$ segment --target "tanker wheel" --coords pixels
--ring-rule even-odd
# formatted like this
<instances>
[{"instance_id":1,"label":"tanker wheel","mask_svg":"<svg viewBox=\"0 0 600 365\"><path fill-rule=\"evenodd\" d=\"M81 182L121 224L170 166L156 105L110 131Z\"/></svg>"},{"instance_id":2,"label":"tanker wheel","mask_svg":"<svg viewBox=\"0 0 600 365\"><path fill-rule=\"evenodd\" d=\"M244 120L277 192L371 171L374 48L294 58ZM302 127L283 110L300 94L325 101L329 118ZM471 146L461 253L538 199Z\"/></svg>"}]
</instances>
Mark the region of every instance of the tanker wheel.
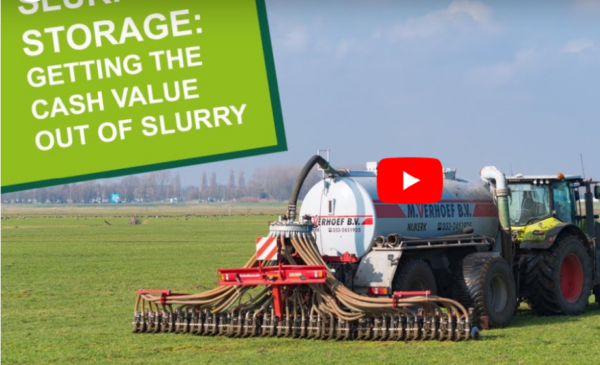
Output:
<instances>
[{"instance_id":1,"label":"tanker wheel","mask_svg":"<svg viewBox=\"0 0 600 365\"><path fill-rule=\"evenodd\" d=\"M514 316L516 309L516 287L511 267L502 257L486 253L471 253L463 259L453 273L453 288L454 298L466 307L475 309L475 323L483 316L488 316L488 326L493 329L507 326Z\"/></svg>"},{"instance_id":2,"label":"tanker wheel","mask_svg":"<svg viewBox=\"0 0 600 365\"><path fill-rule=\"evenodd\" d=\"M577 315L583 313L587 307L592 285L592 273L590 259L584 246L579 237L572 235L561 238L550 249L535 251L527 255L526 262L526 270L524 278L525 284L525 297L534 312L539 315L565 314L570 315Z\"/></svg>"},{"instance_id":3,"label":"tanker wheel","mask_svg":"<svg viewBox=\"0 0 600 365\"><path fill-rule=\"evenodd\" d=\"M432 295L437 295L437 285L435 276L429 264L427 264L424 260L413 258L408 258L410 259L401 260L398 268L395 274L392 284L392 291L421 291L430 290Z\"/></svg>"}]
</instances>

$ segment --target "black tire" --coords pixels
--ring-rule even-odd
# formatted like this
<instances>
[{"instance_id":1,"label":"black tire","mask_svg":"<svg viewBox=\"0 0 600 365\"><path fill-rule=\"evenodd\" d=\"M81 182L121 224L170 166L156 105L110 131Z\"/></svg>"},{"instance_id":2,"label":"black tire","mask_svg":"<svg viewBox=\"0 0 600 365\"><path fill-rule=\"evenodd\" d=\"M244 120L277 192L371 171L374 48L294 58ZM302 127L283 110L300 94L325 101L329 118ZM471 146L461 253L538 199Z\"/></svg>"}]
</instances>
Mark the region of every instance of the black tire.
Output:
<instances>
[{"instance_id":1,"label":"black tire","mask_svg":"<svg viewBox=\"0 0 600 365\"><path fill-rule=\"evenodd\" d=\"M488 324L490 328L499 328L507 326L515 315L516 307L516 287L511 267L502 257L487 253L472 253L465 257L454 271L453 276L453 297L466 307L474 309L476 320L486 315L488 318Z\"/></svg>"},{"instance_id":2,"label":"black tire","mask_svg":"<svg viewBox=\"0 0 600 365\"><path fill-rule=\"evenodd\" d=\"M583 313L587 307L592 285L592 274L590 258L580 238L574 235L569 235L558 239L551 248L532 252L526 256L526 265L523 280L525 298L535 313L539 315L551 315L558 314L577 315ZM563 279L567 276L560 271L570 272L569 278L573 277L573 280ZM569 268L575 266L574 272L579 274L572 274Z\"/></svg>"},{"instance_id":3,"label":"black tire","mask_svg":"<svg viewBox=\"0 0 600 365\"><path fill-rule=\"evenodd\" d=\"M600 304L600 285L596 285L593 289L593 292L595 296L595 302L599 304Z\"/></svg>"},{"instance_id":4,"label":"black tire","mask_svg":"<svg viewBox=\"0 0 600 365\"><path fill-rule=\"evenodd\" d=\"M424 261L420 259L411 258L401 260L400 265L395 274L392 284L393 291L419 291L430 290L432 295L437 295L437 285L434 273L429 265Z\"/></svg>"}]
</instances>

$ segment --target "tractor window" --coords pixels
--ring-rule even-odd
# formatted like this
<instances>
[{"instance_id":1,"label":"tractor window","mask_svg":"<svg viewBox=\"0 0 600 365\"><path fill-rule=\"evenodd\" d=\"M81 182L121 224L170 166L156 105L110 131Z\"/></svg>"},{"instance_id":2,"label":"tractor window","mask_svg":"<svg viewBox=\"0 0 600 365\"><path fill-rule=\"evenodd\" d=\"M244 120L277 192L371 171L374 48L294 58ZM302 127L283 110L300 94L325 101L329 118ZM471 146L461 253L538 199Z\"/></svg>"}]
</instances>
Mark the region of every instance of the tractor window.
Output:
<instances>
[{"instance_id":1,"label":"tractor window","mask_svg":"<svg viewBox=\"0 0 600 365\"><path fill-rule=\"evenodd\" d=\"M525 184L510 184L511 195L509 197L509 211L511 223L516 226L523 226L546 218L550 215L548 186L539 185Z\"/></svg>"},{"instance_id":2,"label":"tractor window","mask_svg":"<svg viewBox=\"0 0 600 365\"><path fill-rule=\"evenodd\" d=\"M571 190L567 183L562 182L558 182L553 184L553 189L554 209L556 218L563 222L567 223L571 223L574 217L573 202L571 194Z\"/></svg>"}]
</instances>

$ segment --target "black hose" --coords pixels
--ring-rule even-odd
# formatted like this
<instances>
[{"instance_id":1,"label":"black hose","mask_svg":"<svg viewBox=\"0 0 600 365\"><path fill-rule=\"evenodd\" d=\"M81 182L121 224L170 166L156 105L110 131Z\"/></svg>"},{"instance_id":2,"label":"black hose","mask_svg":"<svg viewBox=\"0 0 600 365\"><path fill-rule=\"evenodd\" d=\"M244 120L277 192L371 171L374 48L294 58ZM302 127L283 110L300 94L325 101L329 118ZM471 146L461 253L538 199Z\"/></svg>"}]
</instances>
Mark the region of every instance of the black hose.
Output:
<instances>
[{"instance_id":1,"label":"black hose","mask_svg":"<svg viewBox=\"0 0 600 365\"><path fill-rule=\"evenodd\" d=\"M308 175L314 166L317 164L323 169L325 170L329 169L329 163L322 157L318 155L313 155L307 162L303 168L300 172L294 184L288 205L288 220L294 221L296 217L296 211L298 198L302 187L305 180Z\"/></svg>"}]
</instances>

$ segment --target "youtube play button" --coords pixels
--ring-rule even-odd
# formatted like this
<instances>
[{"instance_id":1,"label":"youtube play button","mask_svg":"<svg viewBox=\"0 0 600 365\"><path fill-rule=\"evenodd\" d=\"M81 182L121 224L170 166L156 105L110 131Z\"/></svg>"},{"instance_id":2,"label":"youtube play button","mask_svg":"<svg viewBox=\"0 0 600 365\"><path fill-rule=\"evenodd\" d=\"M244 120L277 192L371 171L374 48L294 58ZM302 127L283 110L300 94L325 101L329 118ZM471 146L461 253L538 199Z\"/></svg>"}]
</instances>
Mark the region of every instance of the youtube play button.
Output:
<instances>
[{"instance_id":1,"label":"youtube play button","mask_svg":"<svg viewBox=\"0 0 600 365\"><path fill-rule=\"evenodd\" d=\"M398 204L427 204L436 203L441 199L443 190L443 180L442 165L439 160L431 158L388 158L380 161L377 170L377 189L379 198L383 203Z\"/></svg>"},{"instance_id":2,"label":"youtube play button","mask_svg":"<svg viewBox=\"0 0 600 365\"><path fill-rule=\"evenodd\" d=\"M403 172L403 189L405 190L420 181L420 179L416 178L405 172Z\"/></svg>"}]
</instances>

